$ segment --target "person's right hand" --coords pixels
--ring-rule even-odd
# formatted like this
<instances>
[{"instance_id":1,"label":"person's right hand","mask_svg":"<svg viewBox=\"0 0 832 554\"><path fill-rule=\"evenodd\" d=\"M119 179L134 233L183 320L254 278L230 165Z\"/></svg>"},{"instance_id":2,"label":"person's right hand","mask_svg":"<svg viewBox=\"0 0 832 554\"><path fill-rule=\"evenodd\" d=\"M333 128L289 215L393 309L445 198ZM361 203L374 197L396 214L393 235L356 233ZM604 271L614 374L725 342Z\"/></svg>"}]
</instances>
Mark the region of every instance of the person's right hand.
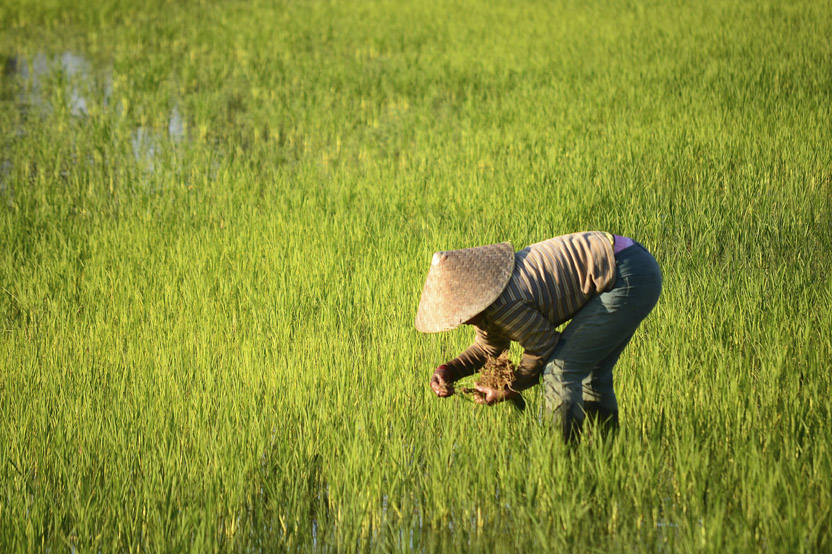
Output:
<instances>
[{"instance_id":1,"label":"person's right hand","mask_svg":"<svg viewBox=\"0 0 832 554\"><path fill-rule=\"evenodd\" d=\"M451 396L454 392L453 384L453 372L449 367L443 364L436 369L430 381L430 387L437 396L442 398Z\"/></svg>"}]
</instances>

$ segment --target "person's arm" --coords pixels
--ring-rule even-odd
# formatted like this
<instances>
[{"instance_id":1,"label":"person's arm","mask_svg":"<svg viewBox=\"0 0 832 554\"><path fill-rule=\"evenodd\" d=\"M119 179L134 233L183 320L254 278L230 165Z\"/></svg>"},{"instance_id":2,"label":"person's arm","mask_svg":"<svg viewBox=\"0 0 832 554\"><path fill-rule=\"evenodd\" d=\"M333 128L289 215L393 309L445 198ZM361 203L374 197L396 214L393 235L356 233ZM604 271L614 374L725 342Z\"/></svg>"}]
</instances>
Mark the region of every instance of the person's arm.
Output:
<instances>
[{"instance_id":1,"label":"person's arm","mask_svg":"<svg viewBox=\"0 0 832 554\"><path fill-rule=\"evenodd\" d=\"M559 334L556 329L538 310L518 301L503 307L493 315L495 323L509 340L517 341L524 349L523 358L516 371L516 379L510 390L497 391L486 387L476 387L484 395L482 403L491 404L508 399L516 393L529 388L537 384L546 360L554 349L559 339Z\"/></svg>"},{"instance_id":2,"label":"person's arm","mask_svg":"<svg viewBox=\"0 0 832 554\"><path fill-rule=\"evenodd\" d=\"M509 348L510 342L507 338L498 333L476 326L476 334L474 342L458 356L445 364L453 373L455 381L476 372L485 364L488 357L497 357Z\"/></svg>"},{"instance_id":3,"label":"person's arm","mask_svg":"<svg viewBox=\"0 0 832 554\"><path fill-rule=\"evenodd\" d=\"M453 392L452 383L479 370L484 364L488 356L497 357L504 351L508 349L510 342L507 338L497 333L488 331L480 327L476 327L476 334L474 343L454 359L437 367L430 381L430 386L437 396L444 397L451 396Z\"/></svg>"}]
</instances>

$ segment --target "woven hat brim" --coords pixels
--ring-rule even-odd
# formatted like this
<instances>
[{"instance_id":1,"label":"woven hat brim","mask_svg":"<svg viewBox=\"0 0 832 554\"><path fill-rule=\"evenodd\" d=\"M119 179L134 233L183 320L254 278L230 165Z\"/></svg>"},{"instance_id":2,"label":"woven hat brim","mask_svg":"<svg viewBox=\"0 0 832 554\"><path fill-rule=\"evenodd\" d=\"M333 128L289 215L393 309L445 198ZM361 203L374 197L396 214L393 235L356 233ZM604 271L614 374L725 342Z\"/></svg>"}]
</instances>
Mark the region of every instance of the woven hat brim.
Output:
<instances>
[{"instance_id":1,"label":"woven hat brim","mask_svg":"<svg viewBox=\"0 0 832 554\"><path fill-rule=\"evenodd\" d=\"M480 313L498 298L508 283L514 270L514 249L510 242L458 250L435 253L421 296L414 326L421 332L432 333L451 330Z\"/></svg>"}]
</instances>

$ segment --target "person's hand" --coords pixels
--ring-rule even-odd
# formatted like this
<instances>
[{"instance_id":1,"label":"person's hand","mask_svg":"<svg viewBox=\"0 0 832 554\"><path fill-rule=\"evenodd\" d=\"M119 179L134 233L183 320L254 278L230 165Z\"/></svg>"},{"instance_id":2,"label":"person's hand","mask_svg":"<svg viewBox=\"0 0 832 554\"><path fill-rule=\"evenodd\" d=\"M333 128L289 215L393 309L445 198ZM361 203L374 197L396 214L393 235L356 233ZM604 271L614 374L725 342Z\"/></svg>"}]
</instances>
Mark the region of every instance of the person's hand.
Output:
<instances>
[{"instance_id":1,"label":"person's hand","mask_svg":"<svg viewBox=\"0 0 832 554\"><path fill-rule=\"evenodd\" d=\"M483 386L477 383L475 387L476 391L480 394L475 394L474 397L475 401L480 404L491 405L511 399L519 394L507 388L499 390Z\"/></svg>"},{"instance_id":2,"label":"person's hand","mask_svg":"<svg viewBox=\"0 0 832 554\"><path fill-rule=\"evenodd\" d=\"M437 396L442 398L451 396L454 392L453 384L453 371L445 364L438 366L430 380L430 387Z\"/></svg>"}]
</instances>

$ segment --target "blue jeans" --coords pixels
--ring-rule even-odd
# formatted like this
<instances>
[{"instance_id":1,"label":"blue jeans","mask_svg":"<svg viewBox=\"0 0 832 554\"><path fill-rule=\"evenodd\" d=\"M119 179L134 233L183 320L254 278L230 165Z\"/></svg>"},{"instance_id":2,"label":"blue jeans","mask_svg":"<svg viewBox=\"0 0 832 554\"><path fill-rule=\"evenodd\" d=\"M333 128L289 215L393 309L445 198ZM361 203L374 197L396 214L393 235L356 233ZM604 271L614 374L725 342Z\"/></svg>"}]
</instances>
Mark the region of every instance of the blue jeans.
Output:
<instances>
[{"instance_id":1,"label":"blue jeans","mask_svg":"<svg viewBox=\"0 0 832 554\"><path fill-rule=\"evenodd\" d=\"M655 306L662 288L662 277L656 259L638 242L616 254L616 280L612 288L593 297L577 312L562 334L556 347L545 367L542 380L546 414L553 424L562 431L565 440L569 441L577 437L587 415L600 418L611 427L617 427L618 406L613 387L613 367L641 322Z\"/></svg>"}]
</instances>

